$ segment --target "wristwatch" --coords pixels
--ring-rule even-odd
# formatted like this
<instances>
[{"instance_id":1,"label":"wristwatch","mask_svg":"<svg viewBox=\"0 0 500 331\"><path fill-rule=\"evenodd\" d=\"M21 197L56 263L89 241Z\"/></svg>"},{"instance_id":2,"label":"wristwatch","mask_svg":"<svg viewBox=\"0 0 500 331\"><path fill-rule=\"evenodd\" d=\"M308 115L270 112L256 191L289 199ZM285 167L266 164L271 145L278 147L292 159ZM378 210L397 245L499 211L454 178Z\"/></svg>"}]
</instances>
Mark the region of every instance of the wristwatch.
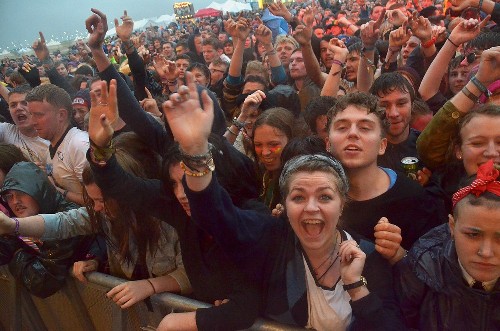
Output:
<instances>
[{"instance_id":1,"label":"wristwatch","mask_svg":"<svg viewBox=\"0 0 500 331\"><path fill-rule=\"evenodd\" d=\"M345 285L343 285L343 289L346 291L354 289L362 286L366 286L367 284L367 282L364 276L361 276L359 281L356 282L351 284Z\"/></svg>"}]
</instances>

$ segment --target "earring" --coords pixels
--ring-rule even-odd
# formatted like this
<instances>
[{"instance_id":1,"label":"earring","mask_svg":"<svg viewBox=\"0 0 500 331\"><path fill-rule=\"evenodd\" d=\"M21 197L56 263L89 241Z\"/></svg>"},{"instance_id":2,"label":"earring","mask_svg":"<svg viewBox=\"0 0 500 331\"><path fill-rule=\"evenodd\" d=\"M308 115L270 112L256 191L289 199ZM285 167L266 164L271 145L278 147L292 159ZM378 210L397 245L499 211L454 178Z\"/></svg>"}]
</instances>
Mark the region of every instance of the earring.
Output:
<instances>
[{"instance_id":1,"label":"earring","mask_svg":"<svg viewBox=\"0 0 500 331\"><path fill-rule=\"evenodd\" d=\"M462 155L459 155L458 154L457 159L461 160L462 159Z\"/></svg>"}]
</instances>

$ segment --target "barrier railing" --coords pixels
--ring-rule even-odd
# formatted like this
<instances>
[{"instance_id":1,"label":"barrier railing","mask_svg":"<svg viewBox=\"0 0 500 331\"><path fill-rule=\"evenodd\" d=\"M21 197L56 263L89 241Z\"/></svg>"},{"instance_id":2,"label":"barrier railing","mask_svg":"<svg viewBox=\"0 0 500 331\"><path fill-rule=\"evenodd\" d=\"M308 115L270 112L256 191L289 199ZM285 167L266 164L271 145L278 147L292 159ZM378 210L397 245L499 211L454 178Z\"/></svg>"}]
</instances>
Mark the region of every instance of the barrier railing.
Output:
<instances>
[{"instance_id":1,"label":"barrier railing","mask_svg":"<svg viewBox=\"0 0 500 331\"><path fill-rule=\"evenodd\" d=\"M127 309L121 309L111 300L106 297L106 292L112 288L126 281L122 279L105 274L94 272L87 275L88 282L84 284L69 276L64 287L50 298L42 299L32 296L21 286L14 279L6 267L0 267L0 331L7 330L17 331L22 330L39 331L52 330L97 330L110 330L114 331L131 330L154 330L164 316L171 312L193 311L199 308L209 307L209 304L170 293L157 294L151 297L153 311L149 311L144 303L138 303ZM258 319L250 329L257 331L304 330L262 319Z\"/></svg>"}]
</instances>

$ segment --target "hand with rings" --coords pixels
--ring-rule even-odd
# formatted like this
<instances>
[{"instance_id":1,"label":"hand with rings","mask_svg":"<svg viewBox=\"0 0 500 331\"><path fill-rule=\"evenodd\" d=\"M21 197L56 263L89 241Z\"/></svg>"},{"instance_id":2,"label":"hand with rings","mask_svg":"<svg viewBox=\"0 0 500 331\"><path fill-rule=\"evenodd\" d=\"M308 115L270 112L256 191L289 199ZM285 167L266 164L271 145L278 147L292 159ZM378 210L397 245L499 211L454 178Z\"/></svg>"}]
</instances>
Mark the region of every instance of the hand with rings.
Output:
<instances>
[{"instance_id":1,"label":"hand with rings","mask_svg":"<svg viewBox=\"0 0 500 331\"><path fill-rule=\"evenodd\" d=\"M107 81L101 81L101 96L99 100L94 90L90 92L91 98L91 105L89 121L89 127L88 131L90 140L98 146L100 147L104 147L108 146L112 138L114 132L112 125L118 118L118 110L116 90L117 90L117 85L116 80L112 79L109 85L109 94L108 92Z\"/></svg>"}]
</instances>

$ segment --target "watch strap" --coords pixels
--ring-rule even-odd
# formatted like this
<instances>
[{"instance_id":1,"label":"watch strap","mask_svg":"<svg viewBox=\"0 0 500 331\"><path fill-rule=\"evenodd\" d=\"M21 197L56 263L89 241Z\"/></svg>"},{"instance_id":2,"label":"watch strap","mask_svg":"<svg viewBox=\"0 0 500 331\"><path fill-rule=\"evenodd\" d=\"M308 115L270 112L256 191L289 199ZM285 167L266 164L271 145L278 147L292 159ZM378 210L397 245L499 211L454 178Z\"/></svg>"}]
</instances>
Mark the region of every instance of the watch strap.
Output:
<instances>
[{"instance_id":1,"label":"watch strap","mask_svg":"<svg viewBox=\"0 0 500 331\"><path fill-rule=\"evenodd\" d=\"M345 285L343 285L343 289L346 291L354 289L362 286L366 286L367 284L366 280L364 276L361 276L359 281L357 281L357 282Z\"/></svg>"}]
</instances>

